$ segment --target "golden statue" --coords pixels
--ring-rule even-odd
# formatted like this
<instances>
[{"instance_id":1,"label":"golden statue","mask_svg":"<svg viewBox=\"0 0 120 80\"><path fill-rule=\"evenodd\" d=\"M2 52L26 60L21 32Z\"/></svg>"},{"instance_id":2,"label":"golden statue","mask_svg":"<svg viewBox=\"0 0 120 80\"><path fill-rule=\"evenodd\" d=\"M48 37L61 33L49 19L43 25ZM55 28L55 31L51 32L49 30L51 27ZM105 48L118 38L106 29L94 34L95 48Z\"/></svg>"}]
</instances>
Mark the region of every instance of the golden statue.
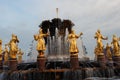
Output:
<instances>
[{"instance_id":1,"label":"golden statue","mask_svg":"<svg viewBox=\"0 0 120 80\"><path fill-rule=\"evenodd\" d=\"M97 30L97 32L95 34L94 38L97 39L97 45L95 49L95 53L97 51L96 55L98 55L102 53L103 53L103 46L104 48L102 41L103 40L107 40L108 38L106 36L106 38L102 36L101 32L99 31L101 30Z\"/></svg>"},{"instance_id":2,"label":"golden statue","mask_svg":"<svg viewBox=\"0 0 120 80\"><path fill-rule=\"evenodd\" d=\"M71 54L74 53L78 53L79 51L77 46L76 39L77 39L82 35L83 35L82 31L79 35L76 35L73 29L69 35L68 34L67 40L68 40L70 44L69 51Z\"/></svg>"},{"instance_id":3,"label":"golden statue","mask_svg":"<svg viewBox=\"0 0 120 80\"><path fill-rule=\"evenodd\" d=\"M8 44L9 48L10 52L9 50L10 56L10 58L13 58L11 59L16 58L16 55L18 51L18 47L17 43L19 43L19 41L16 35L12 34L12 38Z\"/></svg>"},{"instance_id":4,"label":"golden statue","mask_svg":"<svg viewBox=\"0 0 120 80\"><path fill-rule=\"evenodd\" d=\"M120 45L119 44L120 38L117 38L116 35L113 35L112 41L111 44L113 44L113 52L115 56L120 56Z\"/></svg>"},{"instance_id":5,"label":"golden statue","mask_svg":"<svg viewBox=\"0 0 120 80\"><path fill-rule=\"evenodd\" d=\"M42 31L42 29L40 27L39 34L34 35L34 38L37 42L36 50L40 53L40 56L44 56L43 51L47 50L46 49L44 38L45 37L49 36L49 33L44 34Z\"/></svg>"},{"instance_id":6,"label":"golden statue","mask_svg":"<svg viewBox=\"0 0 120 80\"><path fill-rule=\"evenodd\" d=\"M111 47L107 42L106 47L106 55L108 59L108 60L112 60L112 54L110 48L111 50Z\"/></svg>"},{"instance_id":7,"label":"golden statue","mask_svg":"<svg viewBox=\"0 0 120 80\"><path fill-rule=\"evenodd\" d=\"M2 46L2 40L0 38L0 60L2 60L2 51L3 53Z\"/></svg>"},{"instance_id":8,"label":"golden statue","mask_svg":"<svg viewBox=\"0 0 120 80\"><path fill-rule=\"evenodd\" d=\"M22 61L22 55L24 54L20 48L17 54L18 58L18 63L21 63Z\"/></svg>"},{"instance_id":9,"label":"golden statue","mask_svg":"<svg viewBox=\"0 0 120 80\"><path fill-rule=\"evenodd\" d=\"M5 45L4 54L4 63L5 65L8 61L9 57L9 52L7 46L8 45Z\"/></svg>"}]
</instances>

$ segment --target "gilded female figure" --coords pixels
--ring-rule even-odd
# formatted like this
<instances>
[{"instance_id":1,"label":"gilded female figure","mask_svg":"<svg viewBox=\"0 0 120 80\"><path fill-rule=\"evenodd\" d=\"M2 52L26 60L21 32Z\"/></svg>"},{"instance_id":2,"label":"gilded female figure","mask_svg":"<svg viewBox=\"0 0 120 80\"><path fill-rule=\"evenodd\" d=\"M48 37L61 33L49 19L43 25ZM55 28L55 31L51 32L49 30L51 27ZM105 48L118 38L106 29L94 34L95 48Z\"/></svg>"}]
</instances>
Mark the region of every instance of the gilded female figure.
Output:
<instances>
[{"instance_id":1,"label":"gilded female figure","mask_svg":"<svg viewBox=\"0 0 120 80\"><path fill-rule=\"evenodd\" d=\"M4 54L4 63L5 65L8 61L9 57L9 52L7 46L8 45L5 45Z\"/></svg>"},{"instance_id":2,"label":"gilded female figure","mask_svg":"<svg viewBox=\"0 0 120 80\"><path fill-rule=\"evenodd\" d=\"M106 55L109 60L113 59L112 58L111 47L107 42L106 47Z\"/></svg>"},{"instance_id":3,"label":"gilded female figure","mask_svg":"<svg viewBox=\"0 0 120 80\"><path fill-rule=\"evenodd\" d=\"M47 50L46 49L44 37L46 37L50 34L49 33L45 34L41 31L43 30L41 28L39 31L39 34L34 35L34 38L37 42L36 50L39 52Z\"/></svg>"},{"instance_id":4,"label":"gilded female figure","mask_svg":"<svg viewBox=\"0 0 120 80\"><path fill-rule=\"evenodd\" d=\"M18 61L19 63L22 62L22 55L24 54L21 49L19 49L17 54L18 58Z\"/></svg>"},{"instance_id":5,"label":"gilded female figure","mask_svg":"<svg viewBox=\"0 0 120 80\"><path fill-rule=\"evenodd\" d=\"M16 58L16 55L18 51L18 47L17 43L19 43L19 41L16 35L12 34L12 38L8 44L9 48L10 52L9 50L10 54L10 58Z\"/></svg>"},{"instance_id":6,"label":"gilded female figure","mask_svg":"<svg viewBox=\"0 0 120 80\"><path fill-rule=\"evenodd\" d=\"M101 54L103 51L103 45L102 40L107 40L109 38L106 37L105 39L103 36L100 31L101 30L97 30L97 32L95 34L94 38L97 39L97 47L99 50Z\"/></svg>"},{"instance_id":7,"label":"gilded female figure","mask_svg":"<svg viewBox=\"0 0 120 80\"><path fill-rule=\"evenodd\" d=\"M68 40L70 44L69 51L71 53L78 53L79 51L77 46L76 39L77 39L82 35L83 35L82 31L79 35L76 35L73 29L70 34L68 36L67 40Z\"/></svg>"},{"instance_id":8,"label":"gilded female figure","mask_svg":"<svg viewBox=\"0 0 120 80\"><path fill-rule=\"evenodd\" d=\"M119 44L120 38L117 38L116 35L113 35L112 41L111 44L113 44L113 52L115 55L120 54L120 45Z\"/></svg>"}]
</instances>

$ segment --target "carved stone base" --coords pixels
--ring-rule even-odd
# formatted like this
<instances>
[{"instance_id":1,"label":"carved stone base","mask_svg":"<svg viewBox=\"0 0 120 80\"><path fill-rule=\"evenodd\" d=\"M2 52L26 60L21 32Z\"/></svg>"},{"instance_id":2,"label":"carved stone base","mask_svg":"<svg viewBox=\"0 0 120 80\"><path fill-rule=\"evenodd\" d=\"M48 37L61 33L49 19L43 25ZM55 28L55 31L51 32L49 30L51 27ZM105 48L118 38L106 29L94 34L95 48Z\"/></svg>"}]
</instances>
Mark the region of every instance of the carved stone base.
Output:
<instances>
[{"instance_id":1,"label":"carved stone base","mask_svg":"<svg viewBox=\"0 0 120 80\"><path fill-rule=\"evenodd\" d=\"M113 59L115 65L113 66L120 67L120 56L114 56Z\"/></svg>"},{"instance_id":2,"label":"carved stone base","mask_svg":"<svg viewBox=\"0 0 120 80\"><path fill-rule=\"evenodd\" d=\"M45 68L46 60L45 56L40 56L38 57L37 58L37 65L39 69L40 70L44 70Z\"/></svg>"},{"instance_id":3,"label":"carved stone base","mask_svg":"<svg viewBox=\"0 0 120 80\"><path fill-rule=\"evenodd\" d=\"M106 63L105 56L103 55L98 55L97 58L97 60L99 64L99 66L103 68L106 67ZM102 52L101 54L103 54Z\"/></svg>"},{"instance_id":4,"label":"carved stone base","mask_svg":"<svg viewBox=\"0 0 120 80\"><path fill-rule=\"evenodd\" d=\"M71 68L76 69L74 68L79 68L79 62L78 57L78 53L73 53L75 54L71 54L70 57Z\"/></svg>"},{"instance_id":5,"label":"carved stone base","mask_svg":"<svg viewBox=\"0 0 120 80\"><path fill-rule=\"evenodd\" d=\"M113 60L112 59L108 59L107 63L109 67L113 67Z\"/></svg>"},{"instance_id":6,"label":"carved stone base","mask_svg":"<svg viewBox=\"0 0 120 80\"><path fill-rule=\"evenodd\" d=\"M1 71L3 67L2 60L0 60L0 69Z\"/></svg>"},{"instance_id":7,"label":"carved stone base","mask_svg":"<svg viewBox=\"0 0 120 80\"><path fill-rule=\"evenodd\" d=\"M13 58L11 58L9 61L9 65L8 63L9 67L9 69L12 70L17 70L17 63L18 63L16 58L11 59Z\"/></svg>"}]
</instances>

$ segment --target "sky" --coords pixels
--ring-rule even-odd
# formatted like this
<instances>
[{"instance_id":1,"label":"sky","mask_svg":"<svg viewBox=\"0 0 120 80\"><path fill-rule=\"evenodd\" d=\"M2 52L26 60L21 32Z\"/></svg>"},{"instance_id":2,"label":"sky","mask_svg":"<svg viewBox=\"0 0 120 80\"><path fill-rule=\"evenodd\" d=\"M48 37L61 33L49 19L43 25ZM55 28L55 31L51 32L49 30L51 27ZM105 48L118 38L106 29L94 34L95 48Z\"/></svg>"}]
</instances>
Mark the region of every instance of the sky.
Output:
<instances>
[{"instance_id":1,"label":"sky","mask_svg":"<svg viewBox=\"0 0 120 80\"><path fill-rule=\"evenodd\" d=\"M58 13L59 18L64 19L69 19L76 25L72 28L75 30L76 34L79 34L79 32L83 32L83 44L86 46L88 54L86 55L93 59L94 57L94 48L96 45L96 40L94 39L94 35L97 29L100 29L102 34L105 36L108 36L108 40L107 41L103 41L104 44L109 43L111 43L113 33L114 34L117 34L115 35L120 36L120 12L120 0L0 0L0 39L4 40L3 41L3 45L7 43L8 43L11 38L11 34L13 33L17 35L20 41L19 46L24 52L27 52L29 48L29 45L34 38L33 39L33 35L37 33L39 29L38 25L44 20L50 20L56 17L56 8L59 8L59 15Z\"/></svg>"}]
</instances>

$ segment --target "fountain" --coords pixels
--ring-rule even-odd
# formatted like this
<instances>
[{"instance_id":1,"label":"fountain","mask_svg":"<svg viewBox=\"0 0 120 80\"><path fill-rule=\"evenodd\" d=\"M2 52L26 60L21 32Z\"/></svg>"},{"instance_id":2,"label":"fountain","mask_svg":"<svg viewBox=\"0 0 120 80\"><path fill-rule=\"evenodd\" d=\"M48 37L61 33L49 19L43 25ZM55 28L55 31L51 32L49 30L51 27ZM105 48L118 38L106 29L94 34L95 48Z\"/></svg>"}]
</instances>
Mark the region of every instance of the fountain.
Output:
<instances>
[{"instance_id":1,"label":"fountain","mask_svg":"<svg viewBox=\"0 0 120 80\"><path fill-rule=\"evenodd\" d=\"M78 53L80 52L76 41L83 33L82 32L78 35L77 36L72 28L74 24L69 20L62 20L59 18L55 18L51 20L46 20L42 22L39 26L40 27L39 32L39 33L34 35L34 40L38 42L37 43L36 49L38 53L36 62L32 62L24 63L21 62L22 56L23 53L18 48L17 44L19 41L16 35L13 34L11 39L9 43L5 45L5 50L2 50L2 40L0 40L0 56L1 54L0 58L0 80L107 80L120 79L120 53L119 42L120 38L116 37L116 35L113 35L112 45L106 44L106 47L103 46L102 41L102 40L106 40L108 39L107 37L103 37L99 29L95 34L95 38L97 41L97 45L94 50L96 57L97 60L83 60L79 59ZM3 53L7 55L8 52L8 64L6 63L7 59L7 56L4 62L3 60ZM9 50L7 50L7 45L9 48ZM17 56L19 56L18 58L17 60ZM7 67L4 66L7 65Z\"/></svg>"}]
</instances>

